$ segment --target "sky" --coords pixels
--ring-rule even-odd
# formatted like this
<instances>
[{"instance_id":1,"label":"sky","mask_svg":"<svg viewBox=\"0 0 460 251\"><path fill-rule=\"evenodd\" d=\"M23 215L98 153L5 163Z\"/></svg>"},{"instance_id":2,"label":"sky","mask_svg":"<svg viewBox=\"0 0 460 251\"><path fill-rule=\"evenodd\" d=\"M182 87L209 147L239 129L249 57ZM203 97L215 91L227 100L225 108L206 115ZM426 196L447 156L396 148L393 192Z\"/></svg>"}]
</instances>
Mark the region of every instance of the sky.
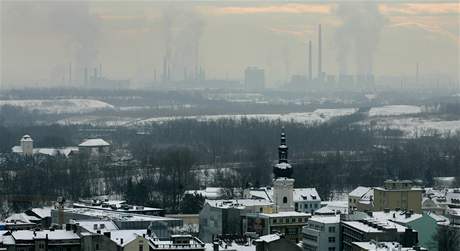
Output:
<instances>
[{"instance_id":1,"label":"sky","mask_svg":"<svg viewBox=\"0 0 460 251\"><path fill-rule=\"evenodd\" d=\"M1 14L0 46L1 80L3 85L11 86L32 85L61 85L68 82L69 67L72 69L72 80L74 84L83 78L84 68L102 68L103 77L115 79L129 79L134 82L143 83L160 78L166 60L174 79L195 75L202 68L208 78L241 80L246 66L255 66L265 69L268 85L273 87L287 81L294 74L307 74L307 42L312 40L313 56L313 73L317 73L318 24L322 25L323 71L328 74L372 74L376 76L413 76L418 62L421 76L441 76L459 80L460 39L460 4L455 1L298 1L61 1L4 1L0 2Z\"/></svg>"}]
</instances>

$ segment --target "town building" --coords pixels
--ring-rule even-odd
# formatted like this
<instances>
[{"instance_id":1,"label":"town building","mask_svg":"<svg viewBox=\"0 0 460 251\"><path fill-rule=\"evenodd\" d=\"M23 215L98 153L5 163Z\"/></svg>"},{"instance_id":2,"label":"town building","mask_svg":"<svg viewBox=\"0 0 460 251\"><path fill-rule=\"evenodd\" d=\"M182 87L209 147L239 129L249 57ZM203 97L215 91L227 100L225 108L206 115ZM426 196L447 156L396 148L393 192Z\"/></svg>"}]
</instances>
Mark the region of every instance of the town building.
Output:
<instances>
[{"instance_id":1,"label":"town building","mask_svg":"<svg viewBox=\"0 0 460 251\"><path fill-rule=\"evenodd\" d=\"M243 229L243 233L248 234L254 234L257 236L269 235L275 233L282 234L285 238L297 243L302 240L302 227L306 225L309 218L311 214L304 213L292 211L287 212L269 213L249 213L244 216L242 224Z\"/></svg>"},{"instance_id":2,"label":"town building","mask_svg":"<svg viewBox=\"0 0 460 251\"><path fill-rule=\"evenodd\" d=\"M206 199L216 200L219 199L223 199L223 198L225 195L225 189L220 187L206 187L205 189L201 190L188 190L184 192L184 196L188 195L201 196Z\"/></svg>"},{"instance_id":3,"label":"town building","mask_svg":"<svg viewBox=\"0 0 460 251\"><path fill-rule=\"evenodd\" d=\"M63 156L68 157L78 152L78 147L73 147L47 148L34 148L33 143L34 142L31 136L26 134L20 140L20 144L17 146L13 146L11 150L12 152L23 156L30 157L37 155L44 155L56 157L57 156Z\"/></svg>"},{"instance_id":4,"label":"town building","mask_svg":"<svg viewBox=\"0 0 460 251\"><path fill-rule=\"evenodd\" d=\"M330 216L312 216L308 221L307 225L303 227L302 234L303 232L303 239L302 246L304 251L340 251L341 245L340 217L341 215L334 215Z\"/></svg>"},{"instance_id":5,"label":"town building","mask_svg":"<svg viewBox=\"0 0 460 251\"><path fill-rule=\"evenodd\" d=\"M62 209L52 209L51 213L52 223L56 224L63 223L68 223L72 220L102 220L100 219L110 220L114 222L120 230L129 229L147 229L152 224L156 224L163 225L167 228L182 227L183 223L181 219L170 218L166 217L139 214L122 212L117 212L94 209L86 208L64 208Z\"/></svg>"},{"instance_id":6,"label":"town building","mask_svg":"<svg viewBox=\"0 0 460 251\"><path fill-rule=\"evenodd\" d=\"M13 231L9 234L3 236L3 247L8 251L50 250L81 251L81 244L80 237L75 231L71 230L49 229L51 230L41 230L37 231L31 230L23 230Z\"/></svg>"},{"instance_id":7,"label":"town building","mask_svg":"<svg viewBox=\"0 0 460 251\"><path fill-rule=\"evenodd\" d=\"M321 208L321 199L316 189L314 188L293 188L293 194L294 210L298 212L312 213ZM273 201L273 188L269 187L263 187L259 188L244 189L243 193L245 198L256 199L264 199L269 201Z\"/></svg>"},{"instance_id":8,"label":"town building","mask_svg":"<svg viewBox=\"0 0 460 251\"><path fill-rule=\"evenodd\" d=\"M253 213L257 212L264 213L271 213L274 209L274 205L272 202L265 200L243 199L235 200L206 200L199 217L200 219L199 227L200 239L206 242L211 242L216 235L231 234L237 234L241 235L242 231L242 226L241 228L242 221L241 217L247 213Z\"/></svg>"},{"instance_id":9,"label":"town building","mask_svg":"<svg viewBox=\"0 0 460 251\"><path fill-rule=\"evenodd\" d=\"M342 237L342 251L351 251L353 247L353 242L367 242L373 240L381 242L381 241L398 242L404 247L412 247L418 243L418 235L416 231L410 228L405 227L399 224L385 220L377 219L371 217L357 221L341 221Z\"/></svg>"},{"instance_id":10,"label":"town building","mask_svg":"<svg viewBox=\"0 0 460 251\"><path fill-rule=\"evenodd\" d=\"M402 247L400 243L394 242L381 242L371 241L369 242L353 242L352 245L352 251L427 251L428 249L421 247Z\"/></svg>"},{"instance_id":11,"label":"town building","mask_svg":"<svg viewBox=\"0 0 460 251\"><path fill-rule=\"evenodd\" d=\"M301 248L294 242L287 239L282 235L278 234L272 234L268 235L265 235L260 237L254 241L254 242L256 246L256 251L281 251L279 250L288 251L301 251Z\"/></svg>"},{"instance_id":12,"label":"town building","mask_svg":"<svg viewBox=\"0 0 460 251\"><path fill-rule=\"evenodd\" d=\"M422 189L414 186L412 182L407 180L388 180L384 182L384 187L374 187L374 195L372 211L382 211L386 209L399 210L399 209L408 211L411 210L416 213L422 213L421 203L422 205Z\"/></svg>"},{"instance_id":13,"label":"town building","mask_svg":"<svg viewBox=\"0 0 460 251\"><path fill-rule=\"evenodd\" d=\"M359 186L358 187L348 194L348 198L349 208L350 211L355 210L362 211L371 210L373 206L373 188L369 187Z\"/></svg>"},{"instance_id":14,"label":"town building","mask_svg":"<svg viewBox=\"0 0 460 251\"><path fill-rule=\"evenodd\" d=\"M104 140L100 138L97 138L93 139L89 139L85 140L80 144L78 146L79 151L83 153L87 154L91 156L96 156L105 155L109 153L110 149L110 144Z\"/></svg>"},{"instance_id":15,"label":"town building","mask_svg":"<svg viewBox=\"0 0 460 251\"><path fill-rule=\"evenodd\" d=\"M403 211L385 210L387 211L373 212L372 217L382 220L387 220L399 224L417 231L419 244L424 247L430 247L430 251L435 249L432 247L437 245L433 239L437 229L437 224L436 215L434 218L432 214L423 213L421 214L417 214L411 211Z\"/></svg>"},{"instance_id":16,"label":"town building","mask_svg":"<svg viewBox=\"0 0 460 251\"><path fill-rule=\"evenodd\" d=\"M118 212L140 214L147 215L164 216L164 210L159 208L155 208L136 205L132 205L128 204L123 200L110 200L106 199L102 200L96 199L91 200L81 200L77 203L73 203L73 208L86 208L100 210Z\"/></svg>"}]
</instances>

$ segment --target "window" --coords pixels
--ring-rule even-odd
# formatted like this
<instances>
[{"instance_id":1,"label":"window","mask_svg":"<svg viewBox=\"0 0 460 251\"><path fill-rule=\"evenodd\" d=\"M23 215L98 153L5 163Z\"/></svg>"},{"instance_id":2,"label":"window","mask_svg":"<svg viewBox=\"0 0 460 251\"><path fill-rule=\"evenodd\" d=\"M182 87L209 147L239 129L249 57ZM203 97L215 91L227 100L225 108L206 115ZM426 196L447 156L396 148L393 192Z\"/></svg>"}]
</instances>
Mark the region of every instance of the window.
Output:
<instances>
[{"instance_id":1,"label":"window","mask_svg":"<svg viewBox=\"0 0 460 251\"><path fill-rule=\"evenodd\" d=\"M335 243L335 237L329 237L328 239L329 243Z\"/></svg>"},{"instance_id":2,"label":"window","mask_svg":"<svg viewBox=\"0 0 460 251\"><path fill-rule=\"evenodd\" d=\"M286 204L288 200L287 197L283 197L283 203Z\"/></svg>"},{"instance_id":3,"label":"window","mask_svg":"<svg viewBox=\"0 0 460 251\"><path fill-rule=\"evenodd\" d=\"M259 209L260 213L264 212L263 211L263 208L262 207Z\"/></svg>"},{"instance_id":4,"label":"window","mask_svg":"<svg viewBox=\"0 0 460 251\"><path fill-rule=\"evenodd\" d=\"M139 251L143 251L143 245L139 245Z\"/></svg>"},{"instance_id":5,"label":"window","mask_svg":"<svg viewBox=\"0 0 460 251\"><path fill-rule=\"evenodd\" d=\"M337 249L334 247L330 247L329 246L328 251L335 251Z\"/></svg>"},{"instance_id":6,"label":"window","mask_svg":"<svg viewBox=\"0 0 460 251\"><path fill-rule=\"evenodd\" d=\"M336 228L334 227L329 227L329 232L331 233L335 233L336 232Z\"/></svg>"},{"instance_id":7,"label":"window","mask_svg":"<svg viewBox=\"0 0 460 251\"><path fill-rule=\"evenodd\" d=\"M316 242L317 240L317 236L312 235L308 234L304 234L303 237L304 239Z\"/></svg>"}]
</instances>

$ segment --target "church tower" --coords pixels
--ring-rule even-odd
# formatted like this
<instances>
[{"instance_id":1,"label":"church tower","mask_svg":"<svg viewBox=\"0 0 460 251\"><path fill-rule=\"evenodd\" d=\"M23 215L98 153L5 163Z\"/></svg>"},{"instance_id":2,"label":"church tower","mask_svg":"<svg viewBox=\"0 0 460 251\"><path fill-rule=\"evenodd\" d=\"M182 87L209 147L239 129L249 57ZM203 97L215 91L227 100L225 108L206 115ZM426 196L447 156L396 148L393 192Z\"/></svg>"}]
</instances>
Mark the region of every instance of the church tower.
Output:
<instances>
[{"instance_id":1,"label":"church tower","mask_svg":"<svg viewBox=\"0 0 460 251\"><path fill-rule=\"evenodd\" d=\"M22 149L22 154L25 156L32 156L33 154L33 142L32 138L28 135L24 135L21 139L20 141L20 145Z\"/></svg>"},{"instance_id":2,"label":"church tower","mask_svg":"<svg viewBox=\"0 0 460 251\"><path fill-rule=\"evenodd\" d=\"M274 177L273 184L273 197L276 207L277 212L294 211L293 193L294 189L294 183L295 181L292 177L292 173L293 171L291 166L288 162L288 147L286 143L286 135L283 128L281 135L281 142L278 148L279 161L273 168Z\"/></svg>"}]
</instances>

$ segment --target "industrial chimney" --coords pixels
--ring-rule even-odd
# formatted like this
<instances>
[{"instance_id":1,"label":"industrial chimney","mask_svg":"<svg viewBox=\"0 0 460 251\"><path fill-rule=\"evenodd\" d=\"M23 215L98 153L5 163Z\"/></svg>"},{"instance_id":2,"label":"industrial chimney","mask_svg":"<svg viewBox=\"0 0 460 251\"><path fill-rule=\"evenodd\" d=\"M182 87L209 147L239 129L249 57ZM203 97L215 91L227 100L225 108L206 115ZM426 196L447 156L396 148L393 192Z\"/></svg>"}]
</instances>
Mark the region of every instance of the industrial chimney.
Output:
<instances>
[{"instance_id":1,"label":"industrial chimney","mask_svg":"<svg viewBox=\"0 0 460 251\"><path fill-rule=\"evenodd\" d=\"M310 39L308 46L308 78L311 82L312 78L312 43Z\"/></svg>"},{"instance_id":2,"label":"industrial chimney","mask_svg":"<svg viewBox=\"0 0 460 251\"><path fill-rule=\"evenodd\" d=\"M318 27L318 79L321 79L322 77L322 37L321 24L319 24Z\"/></svg>"},{"instance_id":3,"label":"industrial chimney","mask_svg":"<svg viewBox=\"0 0 460 251\"><path fill-rule=\"evenodd\" d=\"M88 85L88 71L87 67L85 67L84 72L84 84L87 85Z\"/></svg>"}]
</instances>

